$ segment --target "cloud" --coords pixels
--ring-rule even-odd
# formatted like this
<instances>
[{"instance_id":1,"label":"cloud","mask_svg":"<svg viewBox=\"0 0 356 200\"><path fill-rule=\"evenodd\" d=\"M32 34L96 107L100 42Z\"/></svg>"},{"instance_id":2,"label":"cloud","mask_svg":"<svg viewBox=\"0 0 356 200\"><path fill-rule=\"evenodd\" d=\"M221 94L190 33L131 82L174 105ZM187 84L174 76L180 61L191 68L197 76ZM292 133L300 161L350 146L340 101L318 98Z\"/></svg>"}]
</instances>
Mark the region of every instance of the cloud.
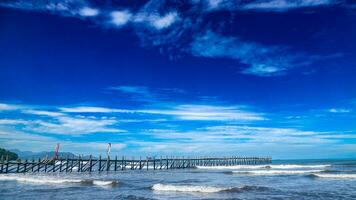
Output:
<instances>
[{"instance_id":1,"label":"cloud","mask_svg":"<svg viewBox=\"0 0 356 200\"><path fill-rule=\"evenodd\" d=\"M211 31L208 31L203 34L196 36L191 46L190 50L193 55L201 57L216 58L228 58L237 60L241 63L248 66L241 73L250 74L261 76L267 76L280 75L295 67L306 65L308 61L298 61L301 55L291 54L282 47L274 46L265 46L254 42L244 41L237 37L229 37L220 35Z\"/></svg>"},{"instance_id":2,"label":"cloud","mask_svg":"<svg viewBox=\"0 0 356 200\"><path fill-rule=\"evenodd\" d=\"M35 110L31 109L29 110L23 110L22 112L27 114L38 115L46 116L55 117L62 116L65 114L58 112L49 111L41 110Z\"/></svg>"},{"instance_id":3,"label":"cloud","mask_svg":"<svg viewBox=\"0 0 356 200\"><path fill-rule=\"evenodd\" d=\"M78 107L64 108L60 108L63 112L80 113L124 113L139 114L164 115L170 116L174 117L179 120L185 120L208 121L253 121L266 120L262 113L258 113L245 110L238 106L224 106L202 105L191 105L179 105L168 107L164 107L157 109L137 109L133 110L108 108L100 107Z\"/></svg>"},{"instance_id":4,"label":"cloud","mask_svg":"<svg viewBox=\"0 0 356 200\"><path fill-rule=\"evenodd\" d=\"M85 153L96 153L105 152L107 142L113 142L116 152L138 154L173 154L200 154L229 153L234 154L243 152L258 155L267 152L271 155L285 156L293 153L313 151L321 149L325 152L335 152L331 149L338 149L339 154L346 147L340 144L352 144L356 135L354 131L343 132L304 130L296 128L281 127L275 126L269 127L268 114L252 111L251 107L234 105L181 104L164 104L160 105L149 105L142 109L137 108L132 110L104 107L93 107L89 106L69 107L43 106L20 105L21 109L9 111L10 115L5 119L0 119L0 142L4 147L19 148L23 150L52 150L56 143L61 143L61 150ZM131 122L148 123L141 126L135 124L134 128L129 124L122 124ZM91 142L94 138L97 142Z\"/></svg>"},{"instance_id":5,"label":"cloud","mask_svg":"<svg viewBox=\"0 0 356 200\"><path fill-rule=\"evenodd\" d=\"M114 25L118 26L122 26L128 23L130 20L132 16L132 15L129 11L125 10L123 11L115 11L111 12L111 17L112 17L111 21Z\"/></svg>"},{"instance_id":6,"label":"cloud","mask_svg":"<svg viewBox=\"0 0 356 200\"><path fill-rule=\"evenodd\" d=\"M306 8L319 7L323 7L336 5L340 3L345 3L345 1L335 0L253 0L249 1L227 0L206 0L202 1L206 10L212 12L212 11L223 10L235 11L238 10L246 10L258 12L285 12L290 10Z\"/></svg>"},{"instance_id":7,"label":"cloud","mask_svg":"<svg viewBox=\"0 0 356 200\"><path fill-rule=\"evenodd\" d=\"M154 18L150 20L152 24L155 28L159 30L165 28L170 27L168 26L172 25L176 20L177 22L178 16L176 12L171 12L161 17L152 17Z\"/></svg>"},{"instance_id":8,"label":"cloud","mask_svg":"<svg viewBox=\"0 0 356 200\"><path fill-rule=\"evenodd\" d=\"M102 4L84 0L67 0L63 1L55 0L41 1L29 0L17 0L0 3L1 6L44 12L49 12L57 15L84 18L92 18L99 15L101 17L96 17L91 21L103 27L121 28L129 24L131 29L136 33L141 40L143 46L157 47L161 53L166 54L173 59L179 58L184 54L188 53L193 56L211 58L224 58L233 59L238 61L246 67L240 73L261 76L273 76L286 74L292 70L299 67L311 65L316 59L303 52L297 52L278 45L272 46L265 45L250 41L246 41L237 36L224 36L217 33L217 29L213 31L211 27L217 27L225 28L224 23L232 23L227 20L216 22L219 26L212 25L216 23L210 20L211 25L207 26L205 22L209 20L208 16L206 12L224 11L233 12L255 11L284 12L292 9L309 8L317 8L327 6L339 6L348 2L336 0L257 0L247 1L225 0L214 0L190 1L183 10L178 2L152 0L129 7L124 8L114 3L109 7Z\"/></svg>"},{"instance_id":9,"label":"cloud","mask_svg":"<svg viewBox=\"0 0 356 200\"><path fill-rule=\"evenodd\" d=\"M98 15L99 14L99 10L94 8L87 7L83 7L85 8L82 8L79 12L80 15L84 17L93 17Z\"/></svg>"},{"instance_id":10,"label":"cloud","mask_svg":"<svg viewBox=\"0 0 356 200\"><path fill-rule=\"evenodd\" d=\"M29 122L25 120L13 119L0 119L0 125L17 125L28 124Z\"/></svg>"},{"instance_id":11,"label":"cloud","mask_svg":"<svg viewBox=\"0 0 356 200\"><path fill-rule=\"evenodd\" d=\"M79 135L95 133L114 133L127 132L124 130L118 129L110 126L117 124L117 120L107 119L91 119L86 117L82 118L65 116L66 117L60 117L56 118L56 120L52 122L48 121L43 121L39 120L35 121L29 126L24 129L40 133L62 134L69 135Z\"/></svg>"},{"instance_id":12,"label":"cloud","mask_svg":"<svg viewBox=\"0 0 356 200\"><path fill-rule=\"evenodd\" d=\"M115 86L113 87L109 87L108 89L112 90L116 90L124 93L135 94L141 95L144 96L151 96L151 93L147 87L141 86Z\"/></svg>"},{"instance_id":13,"label":"cloud","mask_svg":"<svg viewBox=\"0 0 356 200\"><path fill-rule=\"evenodd\" d=\"M176 97L177 95L181 95L186 94L186 91L176 88L151 88L144 86L136 86L122 85L120 86L116 86L108 87L107 90L113 91L117 91L126 96L124 97L130 97L130 99L134 101L141 102L158 103L167 99L172 99L172 97Z\"/></svg>"},{"instance_id":14,"label":"cloud","mask_svg":"<svg viewBox=\"0 0 356 200\"><path fill-rule=\"evenodd\" d=\"M257 0L242 6L242 9L248 10L265 11L275 11L279 12L286 11L293 9L295 9L311 7L330 6L340 2L341 1L335 0Z\"/></svg>"},{"instance_id":15,"label":"cloud","mask_svg":"<svg viewBox=\"0 0 356 200\"><path fill-rule=\"evenodd\" d=\"M45 133L69 135L78 135L96 133L110 133L127 132L116 127L117 122L116 119L104 117L99 118L92 116L69 115L70 113L87 112L112 112L110 109L98 107L78 107L73 110L69 108L63 110L51 107L48 107L49 110L43 110L44 106L36 106L22 105L11 106L6 104L4 112L16 110L16 112L11 115L6 119L0 119L0 125L11 127L18 127L18 129L39 133ZM36 107L40 107L42 110L35 109ZM37 117L41 115L41 118Z\"/></svg>"},{"instance_id":16,"label":"cloud","mask_svg":"<svg viewBox=\"0 0 356 200\"><path fill-rule=\"evenodd\" d=\"M199 128L194 130L182 131L162 129L154 129L146 130L145 133L159 139L163 139L167 141L183 142L187 142L195 144L205 143L228 144L234 144L237 146L248 143L257 145L261 144L290 145L303 145L308 144L315 145L336 143L340 140L350 138L350 134L339 134L328 132L306 131L290 128L263 127L249 126L224 125L222 126L214 126ZM338 138L334 136L338 134Z\"/></svg>"},{"instance_id":17,"label":"cloud","mask_svg":"<svg viewBox=\"0 0 356 200\"><path fill-rule=\"evenodd\" d=\"M77 107L63 107L59 108L62 112L69 113L129 113L133 111L122 109L117 109L102 107L84 106L81 106Z\"/></svg>"},{"instance_id":18,"label":"cloud","mask_svg":"<svg viewBox=\"0 0 356 200\"><path fill-rule=\"evenodd\" d=\"M141 110L141 112L152 114L170 115L174 116L178 119L183 120L212 121L254 121L265 120L262 113L256 113L243 110L236 106L223 106L201 105L180 105L173 107L173 109L165 109L153 110L155 109L147 110Z\"/></svg>"},{"instance_id":19,"label":"cloud","mask_svg":"<svg viewBox=\"0 0 356 200\"><path fill-rule=\"evenodd\" d=\"M65 152L70 152L80 154L90 154L99 155L100 153L105 154L107 146L107 142L90 142L82 141L82 142L66 140L58 139L52 137L37 135L11 129L0 127L0 142L2 146L8 149L19 149L23 151L33 151L37 152L46 151L52 151L57 143L61 143L60 151ZM111 148L111 152L114 153L123 150L128 146L123 143L111 142L112 144Z\"/></svg>"},{"instance_id":20,"label":"cloud","mask_svg":"<svg viewBox=\"0 0 356 200\"><path fill-rule=\"evenodd\" d=\"M332 108L328 110L328 112L333 113L347 113L351 112L351 110L342 108Z\"/></svg>"},{"instance_id":21,"label":"cloud","mask_svg":"<svg viewBox=\"0 0 356 200\"><path fill-rule=\"evenodd\" d=\"M22 107L21 105L17 105L9 104L0 103L0 111L5 111L14 110L21 109Z\"/></svg>"},{"instance_id":22,"label":"cloud","mask_svg":"<svg viewBox=\"0 0 356 200\"><path fill-rule=\"evenodd\" d=\"M262 155L267 152L269 156L296 158L299 157L319 157L328 151L330 155L342 154L346 151L344 147L350 148L342 142L356 137L356 133L317 132L319 131L307 131L290 128L263 127L253 126L223 125L221 126L210 126L182 131L174 129L152 129L144 130L142 134L153 137L152 141L135 141L130 143L137 144L134 148L138 151L155 153L160 151L166 154L179 153L177 154L199 155L203 154L216 155L220 153L236 155L236 153L246 155Z\"/></svg>"}]
</instances>

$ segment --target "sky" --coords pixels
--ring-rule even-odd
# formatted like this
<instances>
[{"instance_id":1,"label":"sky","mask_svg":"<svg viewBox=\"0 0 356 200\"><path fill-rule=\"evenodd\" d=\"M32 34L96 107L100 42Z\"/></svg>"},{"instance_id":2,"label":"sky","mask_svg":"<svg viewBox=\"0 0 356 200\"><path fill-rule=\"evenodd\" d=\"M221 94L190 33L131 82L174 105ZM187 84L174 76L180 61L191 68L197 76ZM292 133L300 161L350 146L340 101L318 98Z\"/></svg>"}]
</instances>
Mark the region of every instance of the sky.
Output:
<instances>
[{"instance_id":1,"label":"sky","mask_svg":"<svg viewBox=\"0 0 356 200\"><path fill-rule=\"evenodd\" d=\"M112 143L111 153L116 155L137 156L271 156L277 159L356 158L356 2L345 0L191 0L174 1L170 0L122 1L68 0L2 0L0 7L0 146L10 149L19 149L25 151L52 151L57 143L61 144L60 151L68 151L79 154L105 155L107 143Z\"/></svg>"}]
</instances>

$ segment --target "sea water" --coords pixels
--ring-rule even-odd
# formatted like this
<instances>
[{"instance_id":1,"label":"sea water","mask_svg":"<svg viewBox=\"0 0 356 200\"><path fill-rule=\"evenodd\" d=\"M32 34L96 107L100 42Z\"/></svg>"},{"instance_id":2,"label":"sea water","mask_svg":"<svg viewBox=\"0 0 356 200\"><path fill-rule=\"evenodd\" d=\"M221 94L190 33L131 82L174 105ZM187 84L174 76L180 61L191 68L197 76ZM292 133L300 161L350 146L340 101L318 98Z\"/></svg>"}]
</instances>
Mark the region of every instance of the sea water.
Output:
<instances>
[{"instance_id":1,"label":"sea water","mask_svg":"<svg viewBox=\"0 0 356 200\"><path fill-rule=\"evenodd\" d=\"M199 166L195 169L191 169L134 171L129 170L116 172L84 173L23 174L0 175L0 199L78 199L82 200L89 199L194 199L331 199L356 199L356 161L348 160L300 160L298 161L276 161L268 165L244 166L214 167Z\"/></svg>"}]
</instances>

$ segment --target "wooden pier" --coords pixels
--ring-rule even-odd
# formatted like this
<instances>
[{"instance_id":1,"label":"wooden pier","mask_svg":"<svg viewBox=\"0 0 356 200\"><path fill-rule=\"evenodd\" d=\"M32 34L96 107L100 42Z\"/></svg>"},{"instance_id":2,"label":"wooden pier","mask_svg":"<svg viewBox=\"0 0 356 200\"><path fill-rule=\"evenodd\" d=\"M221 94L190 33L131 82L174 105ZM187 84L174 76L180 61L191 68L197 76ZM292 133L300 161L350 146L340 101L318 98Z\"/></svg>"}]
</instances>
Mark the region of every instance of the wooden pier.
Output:
<instances>
[{"instance_id":1,"label":"wooden pier","mask_svg":"<svg viewBox=\"0 0 356 200\"><path fill-rule=\"evenodd\" d=\"M222 158L212 157L202 157L186 158L168 157L137 159L133 158L128 160L126 157L120 157L115 156L114 159L109 157L103 158L100 156L96 158L91 157L84 159L80 157L76 158L62 158L47 160L49 159L38 160L10 161L7 159L2 158L0 161L0 174L15 173L43 173L66 172L68 173L73 172L93 172L133 170L158 170L181 169L194 168L198 166L223 166L246 165L251 165L268 164L272 162L272 157L226 157Z\"/></svg>"}]
</instances>

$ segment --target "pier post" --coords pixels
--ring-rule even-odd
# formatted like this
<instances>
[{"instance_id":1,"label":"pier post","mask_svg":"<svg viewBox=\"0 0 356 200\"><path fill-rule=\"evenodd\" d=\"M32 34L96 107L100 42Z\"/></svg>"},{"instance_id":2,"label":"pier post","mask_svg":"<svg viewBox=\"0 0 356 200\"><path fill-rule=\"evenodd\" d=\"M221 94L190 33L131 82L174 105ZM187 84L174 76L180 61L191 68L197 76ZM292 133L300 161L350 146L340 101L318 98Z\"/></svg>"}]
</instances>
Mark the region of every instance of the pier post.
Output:
<instances>
[{"instance_id":1,"label":"pier post","mask_svg":"<svg viewBox=\"0 0 356 200\"><path fill-rule=\"evenodd\" d=\"M169 169L169 159L167 155L166 158L166 169Z\"/></svg>"},{"instance_id":2,"label":"pier post","mask_svg":"<svg viewBox=\"0 0 356 200\"><path fill-rule=\"evenodd\" d=\"M81 155L79 155L78 160L78 167L77 172L81 172Z\"/></svg>"},{"instance_id":3,"label":"pier post","mask_svg":"<svg viewBox=\"0 0 356 200\"><path fill-rule=\"evenodd\" d=\"M66 157L66 170L64 171L68 172L69 163L68 162L68 154Z\"/></svg>"},{"instance_id":4,"label":"pier post","mask_svg":"<svg viewBox=\"0 0 356 200\"><path fill-rule=\"evenodd\" d=\"M19 158L17 161L17 166L16 173L19 173L21 162L21 160Z\"/></svg>"},{"instance_id":5,"label":"pier post","mask_svg":"<svg viewBox=\"0 0 356 200\"><path fill-rule=\"evenodd\" d=\"M61 157L60 160L59 172L62 172L63 169L62 164L63 166L63 161Z\"/></svg>"},{"instance_id":6,"label":"pier post","mask_svg":"<svg viewBox=\"0 0 356 200\"><path fill-rule=\"evenodd\" d=\"M9 165L9 157L7 154L6 159L6 164L5 173L7 174L8 173Z\"/></svg>"},{"instance_id":7,"label":"pier post","mask_svg":"<svg viewBox=\"0 0 356 200\"><path fill-rule=\"evenodd\" d=\"M149 167L149 160L147 156L146 158L146 168L148 171Z\"/></svg>"},{"instance_id":8,"label":"pier post","mask_svg":"<svg viewBox=\"0 0 356 200\"><path fill-rule=\"evenodd\" d=\"M116 173L117 169L117 155L116 154L115 159L114 163L115 161L114 166L114 170Z\"/></svg>"},{"instance_id":9,"label":"pier post","mask_svg":"<svg viewBox=\"0 0 356 200\"><path fill-rule=\"evenodd\" d=\"M122 156L121 166L121 170L125 170L123 169L127 166L123 166L127 164L123 162L125 162L125 158L126 157Z\"/></svg>"},{"instance_id":10,"label":"pier post","mask_svg":"<svg viewBox=\"0 0 356 200\"><path fill-rule=\"evenodd\" d=\"M40 172L40 167L41 169L40 163L41 165L41 160L42 159L38 158L37 168L37 172ZM55 165L54 164L54 166L55 166Z\"/></svg>"},{"instance_id":11,"label":"pier post","mask_svg":"<svg viewBox=\"0 0 356 200\"><path fill-rule=\"evenodd\" d=\"M154 156L153 161L153 166L154 170L157 168L155 167L156 165L156 160Z\"/></svg>"},{"instance_id":12,"label":"pier post","mask_svg":"<svg viewBox=\"0 0 356 200\"><path fill-rule=\"evenodd\" d=\"M99 167L98 165L98 171L101 172L102 167L101 166L102 162L101 164L102 160L101 162L101 155L99 155L98 162Z\"/></svg>"},{"instance_id":13,"label":"pier post","mask_svg":"<svg viewBox=\"0 0 356 200\"><path fill-rule=\"evenodd\" d=\"M90 155L89 158L89 171L91 174L92 170L92 155Z\"/></svg>"},{"instance_id":14,"label":"pier post","mask_svg":"<svg viewBox=\"0 0 356 200\"><path fill-rule=\"evenodd\" d=\"M107 156L106 169L106 171L109 171L110 169L110 156Z\"/></svg>"},{"instance_id":15,"label":"pier post","mask_svg":"<svg viewBox=\"0 0 356 200\"><path fill-rule=\"evenodd\" d=\"M47 169L48 165L47 167L48 163L48 155L46 153L45 162L45 167L44 172L47 172Z\"/></svg>"},{"instance_id":16,"label":"pier post","mask_svg":"<svg viewBox=\"0 0 356 200\"><path fill-rule=\"evenodd\" d=\"M135 164L134 156L133 158L132 156L131 163L131 170L134 170Z\"/></svg>"},{"instance_id":17,"label":"pier post","mask_svg":"<svg viewBox=\"0 0 356 200\"><path fill-rule=\"evenodd\" d=\"M1 159L0 161L1 163L0 173L3 173L4 163L4 157L2 154Z\"/></svg>"},{"instance_id":18,"label":"pier post","mask_svg":"<svg viewBox=\"0 0 356 200\"><path fill-rule=\"evenodd\" d=\"M141 171L142 167L142 162L141 157L140 155L139 162L139 168Z\"/></svg>"}]
</instances>

